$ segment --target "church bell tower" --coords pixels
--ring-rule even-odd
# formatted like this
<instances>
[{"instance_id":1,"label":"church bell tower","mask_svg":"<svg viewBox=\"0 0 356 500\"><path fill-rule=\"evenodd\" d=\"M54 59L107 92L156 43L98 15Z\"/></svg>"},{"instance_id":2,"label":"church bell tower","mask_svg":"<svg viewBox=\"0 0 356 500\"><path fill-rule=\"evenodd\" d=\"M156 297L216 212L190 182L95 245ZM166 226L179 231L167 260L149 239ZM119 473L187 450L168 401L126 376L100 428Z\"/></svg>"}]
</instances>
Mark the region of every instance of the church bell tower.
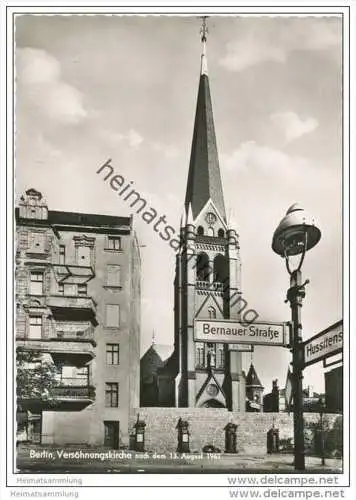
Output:
<instances>
[{"instance_id":1,"label":"church bell tower","mask_svg":"<svg viewBox=\"0 0 356 500\"><path fill-rule=\"evenodd\" d=\"M180 231L181 245L176 257L175 290L175 345L174 356L176 367L175 392L175 405L181 407L223 407L236 411L245 411L246 390L245 385L245 376L242 370L242 353L236 350L233 344L199 342L194 340L194 319L232 319L239 320L239 311L238 302L241 295L239 242L237 233L227 220L219 164L208 75L206 50L207 34L206 20L204 17L201 32L202 46L200 76L185 202Z\"/></svg>"}]
</instances>

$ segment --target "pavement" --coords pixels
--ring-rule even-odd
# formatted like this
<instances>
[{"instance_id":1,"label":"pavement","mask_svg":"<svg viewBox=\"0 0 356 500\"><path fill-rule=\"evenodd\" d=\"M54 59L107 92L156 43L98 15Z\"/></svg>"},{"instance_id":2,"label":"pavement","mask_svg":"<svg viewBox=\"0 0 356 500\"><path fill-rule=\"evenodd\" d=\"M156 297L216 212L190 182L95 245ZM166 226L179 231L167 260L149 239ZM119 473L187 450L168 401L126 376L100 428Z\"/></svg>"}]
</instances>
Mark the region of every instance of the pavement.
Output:
<instances>
[{"instance_id":1,"label":"pavement","mask_svg":"<svg viewBox=\"0 0 356 500\"><path fill-rule=\"evenodd\" d=\"M124 450L112 450L105 448L81 447L47 447L39 445L20 445L17 449L17 471L23 473L76 473L81 474L92 473L113 473L117 474L142 473L178 474L225 473L285 473L290 474L295 473L293 462L293 456L289 454L250 454L246 453L226 454L167 453L147 453ZM327 458L324 465L321 464L321 457L309 457L305 458L306 466L305 473L319 474L342 473L342 460Z\"/></svg>"}]
</instances>

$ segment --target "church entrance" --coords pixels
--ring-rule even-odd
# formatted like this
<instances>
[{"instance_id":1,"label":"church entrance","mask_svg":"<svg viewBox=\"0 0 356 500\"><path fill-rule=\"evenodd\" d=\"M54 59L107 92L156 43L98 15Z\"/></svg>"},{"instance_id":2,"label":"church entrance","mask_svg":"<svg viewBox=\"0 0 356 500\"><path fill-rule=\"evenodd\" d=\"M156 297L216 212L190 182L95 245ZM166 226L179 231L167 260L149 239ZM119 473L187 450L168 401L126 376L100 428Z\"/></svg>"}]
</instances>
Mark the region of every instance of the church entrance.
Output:
<instances>
[{"instance_id":1,"label":"church entrance","mask_svg":"<svg viewBox=\"0 0 356 500\"><path fill-rule=\"evenodd\" d=\"M202 405L202 407L207 408L225 408L225 405L224 405L220 402L214 399L212 399L205 401Z\"/></svg>"}]
</instances>

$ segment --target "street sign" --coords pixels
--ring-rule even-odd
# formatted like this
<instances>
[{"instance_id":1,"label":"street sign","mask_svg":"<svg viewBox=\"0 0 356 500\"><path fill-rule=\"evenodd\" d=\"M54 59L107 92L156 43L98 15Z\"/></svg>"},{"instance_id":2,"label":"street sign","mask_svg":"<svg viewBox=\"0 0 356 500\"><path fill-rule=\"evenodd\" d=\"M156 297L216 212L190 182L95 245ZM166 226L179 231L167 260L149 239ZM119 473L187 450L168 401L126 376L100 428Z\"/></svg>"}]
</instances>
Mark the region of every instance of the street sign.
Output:
<instances>
[{"instance_id":1,"label":"street sign","mask_svg":"<svg viewBox=\"0 0 356 500\"><path fill-rule=\"evenodd\" d=\"M245 344L229 344L228 346L228 350L233 351L246 352L250 352L251 354L254 350L254 346L253 345Z\"/></svg>"},{"instance_id":2,"label":"street sign","mask_svg":"<svg viewBox=\"0 0 356 500\"><path fill-rule=\"evenodd\" d=\"M194 340L199 341L225 343L276 346L286 346L287 327L287 323L254 322L248 325L232 320L205 320L195 319L194 330Z\"/></svg>"},{"instance_id":3,"label":"street sign","mask_svg":"<svg viewBox=\"0 0 356 500\"><path fill-rule=\"evenodd\" d=\"M343 348L343 321L341 320L313 337L307 340L303 343L304 351L304 366L310 365L342 352Z\"/></svg>"}]
</instances>

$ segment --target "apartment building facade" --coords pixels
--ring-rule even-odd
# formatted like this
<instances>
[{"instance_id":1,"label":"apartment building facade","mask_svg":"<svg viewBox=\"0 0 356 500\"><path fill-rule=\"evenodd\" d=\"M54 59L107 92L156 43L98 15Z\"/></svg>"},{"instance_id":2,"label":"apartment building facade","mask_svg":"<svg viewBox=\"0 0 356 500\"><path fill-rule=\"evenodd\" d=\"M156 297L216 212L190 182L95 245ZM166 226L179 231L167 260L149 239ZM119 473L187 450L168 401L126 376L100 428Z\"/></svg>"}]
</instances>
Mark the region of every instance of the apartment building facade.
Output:
<instances>
[{"instance_id":1,"label":"apartment building facade","mask_svg":"<svg viewBox=\"0 0 356 500\"><path fill-rule=\"evenodd\" d=\"M42 194L34 189L29 189L21 198L16 214L16 348L20 350L40 352L42 360L53 363L58 370L58 382L51 403L42 397L20 401L20 407L27 415L28 439L46 444L80 444L103 445L116 448L129 444L129 416L130 408L139 406L140 323L140 260L139 246L133 228L133 218L54 211L49 210Z\"/></svg>"}]
</instances>

